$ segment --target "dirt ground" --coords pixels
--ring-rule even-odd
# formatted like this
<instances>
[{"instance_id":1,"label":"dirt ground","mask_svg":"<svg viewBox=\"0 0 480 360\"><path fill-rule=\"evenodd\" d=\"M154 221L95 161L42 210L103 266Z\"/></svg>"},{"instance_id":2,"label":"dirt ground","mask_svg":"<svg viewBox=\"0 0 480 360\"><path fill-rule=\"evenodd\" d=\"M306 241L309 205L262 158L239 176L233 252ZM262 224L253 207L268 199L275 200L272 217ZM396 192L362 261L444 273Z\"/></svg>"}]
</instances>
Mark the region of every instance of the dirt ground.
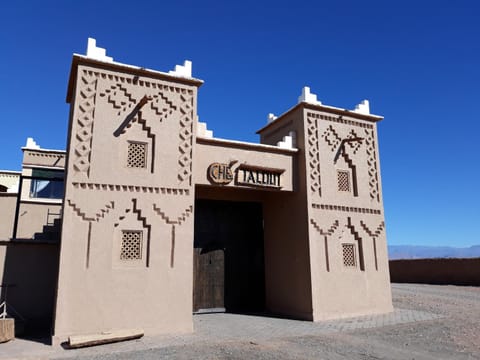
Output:
<instances>
[{"instance_id":1,"label":"dirt ground","mask_svg":"<svg viewBox=\"0 0 480 360\"><path fill-rule=\"evenodd\" d=\"M90 359L101 360L138 359L142 360L167 359L352 359L480 359L480 287L441 286L410 284L392 284L394 307L401 313L400 317L387 318L371 317L367 321L362 319L332 322L327 326L319 323L295 322L267 319L259 322L257 326L246 329L249 320L242 316L222 318L224 329L215 328L217 320L209 322L208 317L195 319L197 334L172 338L145 338L140 340L78 350L55 349L39 353L32 357L25 353L15 355L14 350L2 357L2 345L0 345L0 359ZM226 335L233 326L237 329ZM377 321L379 325L372 326Z\"/></svg>"}]
</instances>

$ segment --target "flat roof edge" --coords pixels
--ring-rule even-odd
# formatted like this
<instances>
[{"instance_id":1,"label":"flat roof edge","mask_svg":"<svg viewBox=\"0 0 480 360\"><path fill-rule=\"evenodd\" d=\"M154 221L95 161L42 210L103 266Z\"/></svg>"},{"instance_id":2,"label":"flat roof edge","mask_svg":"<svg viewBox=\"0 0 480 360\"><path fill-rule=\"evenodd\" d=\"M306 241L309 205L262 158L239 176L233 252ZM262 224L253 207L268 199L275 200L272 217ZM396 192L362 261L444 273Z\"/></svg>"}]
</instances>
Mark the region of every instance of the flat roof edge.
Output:
<instances>
[{"instance_id":1,"label":"flat roof edge","mask_svg":"<svg viewBox=\"0 0 480 360\"><path fill-rule=\"evenodd\" d=\"M376 123L377 122L383 120L384 117L382 116L371 114L365 114L346 109L320 104L314 104L306 102L301 102L294 106L289 109L282 114L278 116L275 120L267 124L258 130L256 131L256 135L261 133L281 119L286 115L302 107L313 110L323 111L339 115L343 115L352 117L360 120L364 120Z\"/></svg>"},{"instance_id":2,"label":"flat roof edge","mask_svg":"<svg viewBox=\"0 0 480 360\"><path fill-rule=\"evenodd\" d=\"M229 146L233 146L246 149L256 150L261 150L289 154L293 154L298 152L299 150L295 148L289 149L271 145L247 142L217 138L209 138L201 137L197 136L197 142L205 144L224 145Z\"/></svg>"},{"instance_id":3,"label":"flat roof edge","mask_svg":"<svg viewBox=\"0 0 480 360\"><path fill-rule=\"evenodd\" d=\"M72 59L66 99L66 103L70 103L73 89L73 83L77 70L78 65L89 65L108 70L111 69L120 70L125 73L129 73L164 80L168 80L187 85L191 85L199 87L205 82L203 80L195 78L176 76L168 73L142 67L116 62L108 62L95 59L82 55L74 53Z\"/></svg>"},{"instance_id":4,"label":"flat roof edge","mask_svg":"<svg viewBox=\"0 0 480 360\"><path fill-rule=\"evenodd\" d=\"M44 148L37 149L25 147L22 147L21 150L24 151L29 151L45 153L53 153L61 155L66 155L66 150L47 149L42 149Z\"/></svg>"}]
</instances>

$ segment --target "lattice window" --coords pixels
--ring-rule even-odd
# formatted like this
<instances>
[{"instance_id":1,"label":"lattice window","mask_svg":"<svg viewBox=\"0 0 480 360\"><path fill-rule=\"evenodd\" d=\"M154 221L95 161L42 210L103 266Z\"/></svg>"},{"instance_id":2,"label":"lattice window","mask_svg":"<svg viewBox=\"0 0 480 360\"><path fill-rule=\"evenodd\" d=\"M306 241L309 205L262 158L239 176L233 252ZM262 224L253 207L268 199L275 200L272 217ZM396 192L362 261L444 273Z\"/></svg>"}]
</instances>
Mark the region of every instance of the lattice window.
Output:
<instances>
[{"instance_id":1,"label":"lattice window","mask_svg":"<svg viewBox=\"0 0 480 360\"><path fill-rule=\"evenodd\" d=\"M120 256L120 260L138 260L142 259L142 231L138 231L124 230L122 233L122 240Z\"/></svg>"},{"instance_id":2,"label":"lattice window","mask_svg":"<svg viewBox=\"0 0 480 360\"><path fill-rule=\"evenodd\" d=\"M337 172L337 180L338 190L344 192L350 192L351 190L350 177L349 171L340 170L338 171Z\"/></svg>"},{"instance_id":3,"label":"lattice window","mask_svg":"<svg viewBox=\"0 0 480 360\"><path fill-rule=\"evenodd\" d=\"M342 244L343 256L343 262L344 266L349 267L355 267L356 265L355 249L355 245L353 244Z\"/></svg>"},{"instance_id":4,"label":"lattice window","mask_svg":"<svg viewBox=\"0 0 480 360\"><path fill-rule=\"evenodd\" d=\"M147 143L132 142L128 142L128 148L127 167L132 168L147 168Z\"/></svg>"}]
</instances>

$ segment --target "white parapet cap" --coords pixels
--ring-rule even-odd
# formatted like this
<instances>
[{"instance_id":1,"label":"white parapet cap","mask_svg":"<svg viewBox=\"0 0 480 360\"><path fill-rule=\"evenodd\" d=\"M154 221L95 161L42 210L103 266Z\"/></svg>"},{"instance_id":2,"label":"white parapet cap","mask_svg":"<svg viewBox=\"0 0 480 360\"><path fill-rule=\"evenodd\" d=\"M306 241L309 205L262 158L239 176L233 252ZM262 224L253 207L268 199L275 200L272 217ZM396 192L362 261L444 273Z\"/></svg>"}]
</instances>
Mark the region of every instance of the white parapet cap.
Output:
<instances>
[{"instance_id":1,"label":"white parapet cap","mask_svg":"<svg viewBox=\"0 0 480 360\"><path fill-rule=\"evenodd\" d=\"M353 110L346 109L327 105L322 104L322 102L318 100L316 94L311 93L310 88L306 86L302 88L302 93L298 99L298 104L303 102L307 103L321 106L327 108L336 110L347 111L364 115L367 115L375 118L382 119L382 116L375 115L370 113L370 108L368 100L364 100L357 104Z\"/></svg>"},{"instance_id":2,"label":"white parapet cap","mask_svg":"<svg viewBox=\"0 0 480 360\"><path fill-rule=\"evenodd\" d=\"M317 105L321 105L322 103L317 99L317 95L310 92L310 87L305 86L305 87L302 88L302 92L298 99L298 103L305 102Z\"/></svg>"},{"instance_id":3,"label":"white parapet cap","mask_svg":"<svg viewBox=\"0 0 480 360\"><path fill-rule=\"evenodd\" d=\"M66 151L64 150L48 149L41 148L32 137L28 137L25 146L20 149L25 150L29 150L45 152L57 153L66 154Z\"/></svg>"},{"instance_id":4,"label":"white parapet cap","mask_svg":"<svg viewBox=\"0 0 480 360\"><path fill-rule=\"evenodd\" d=\"M267 123L270 123L277 119L277 115L276 117L273 113L269 113L267 117Z\"/></svg>"},{"instance_id":5,"label":"white parapet cap","mask_svg":"<svg viewBox=\"0 0 480 360\"><path fill-rule=\"evenodd\" d=\"M102 48L96 46L96 39L92 38L89 37L87 43L87 48L86 55L87 57L101 61L108 62L113 62L113 57L106 56L106 49Z\"/></svg>"},{"instance_id":6,"label":"white parapet cap","mask_svg":"<svg viewBox=\"0 0 480 360\"><path fill-rule=\"evenodd\" d=\"M169 71L168 75L169 74L174 76L190 78L192 77L192 62L189 60L185 60L183 65L176 65L174 70Z\"/></svg>"},{"instance_id":7,"label":"white parapet cap","mask_svg":"<svg viewBox=\"0 0 480 360\"><path fill-rule=\"evenodd\" d=\"M199 122L197 117L197 136L207 138L213 138L213 132L212 130L208 130L206 122Z\"/></svg>"},{"instance_id":8,"label":"white parapet cap","mask_svg":"<svg viewBox=\"0 0 480 360\"><path fill-rule=\"evenodd\" d=\"M362 114L370 115L369 101L367 100L363 100L361 103L357 104L354 110L352 111L354 112Z\"/></svg>"},{"instance_id":9,"label":"white parapet cap","mask_svg":"<svg viewBox=\"0 0 480 360\"><path fill-rule=\"evenodd\" d=\"M40 149L40 147L35 141L32 137L28 137L26 143L26 145L22 148L25 149Z\"/></svg>"},{"instance_id":10,"label":"white parapet cap","mask_svg":"<svg viewBox=\"0 0 480 360\"><path fill-rule=\"evenodd\" d=\"M282 141L277 142L277 146L281 148L289 149L293 149L294 148L293 143L293 137L288 135L283 137Z\"/></svg>"},{"instance_id":11,"label":"white parapet cap","mask_svg":"<svg viewBox=\"0 0 480 360\"><path fill-rule=\"evenodd\" d=\"M85 55L74 53L73 55L81 58L90 59L111 64L113 64L137 70L143 70L154 73L176 77L183 78L191 79L203 82L202 80L198 79L192 77L192 62L189 60L185 60L183 65L176 65L174 70L169 71L168 73L146 68L113 61L113 57L106 56L106 49L102 48L96 46L96 39L88 37L87 51Z\"/></svg>"}]
</instances>

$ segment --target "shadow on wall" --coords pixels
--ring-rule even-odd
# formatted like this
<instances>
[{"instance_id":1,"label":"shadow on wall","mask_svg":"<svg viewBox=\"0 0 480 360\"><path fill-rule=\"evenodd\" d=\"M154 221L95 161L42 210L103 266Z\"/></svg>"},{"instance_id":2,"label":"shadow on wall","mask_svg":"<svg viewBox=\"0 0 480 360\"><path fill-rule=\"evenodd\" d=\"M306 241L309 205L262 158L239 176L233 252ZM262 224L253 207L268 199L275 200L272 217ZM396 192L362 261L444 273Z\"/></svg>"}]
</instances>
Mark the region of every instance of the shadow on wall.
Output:
<instances>
[{"instance_id":1,"label":"shadow on wall","mask_svg":"<svg viewBox=\"0 0 480 360\"><path fill-rule=\"evenodd\" d=\"M389 263L391 282L402 283L424 283L428 284L480 286L480 258L471 258L466 259L460 258L440 258L436 259L391 260Z\"/></svg>"},{"instance_id":2,"label":"shadow on wall","mask_svg":"<svg viewBox=\"0 0 480 360\"><path fill-rule=\"evenodd\" d=\"M8 308L10 314L16 318L16 330L22 331L25 336L51 335L53 314L59 263L59 244L38 244L26 243L4 242L0 247L0 263L4 264L0 277L2 285L12 285L7 288L2 287L1 296L3 302L7 290L7 303L11 306ZM20 321L20 315L24 320Z\"/></svg>"}]
</instances>

